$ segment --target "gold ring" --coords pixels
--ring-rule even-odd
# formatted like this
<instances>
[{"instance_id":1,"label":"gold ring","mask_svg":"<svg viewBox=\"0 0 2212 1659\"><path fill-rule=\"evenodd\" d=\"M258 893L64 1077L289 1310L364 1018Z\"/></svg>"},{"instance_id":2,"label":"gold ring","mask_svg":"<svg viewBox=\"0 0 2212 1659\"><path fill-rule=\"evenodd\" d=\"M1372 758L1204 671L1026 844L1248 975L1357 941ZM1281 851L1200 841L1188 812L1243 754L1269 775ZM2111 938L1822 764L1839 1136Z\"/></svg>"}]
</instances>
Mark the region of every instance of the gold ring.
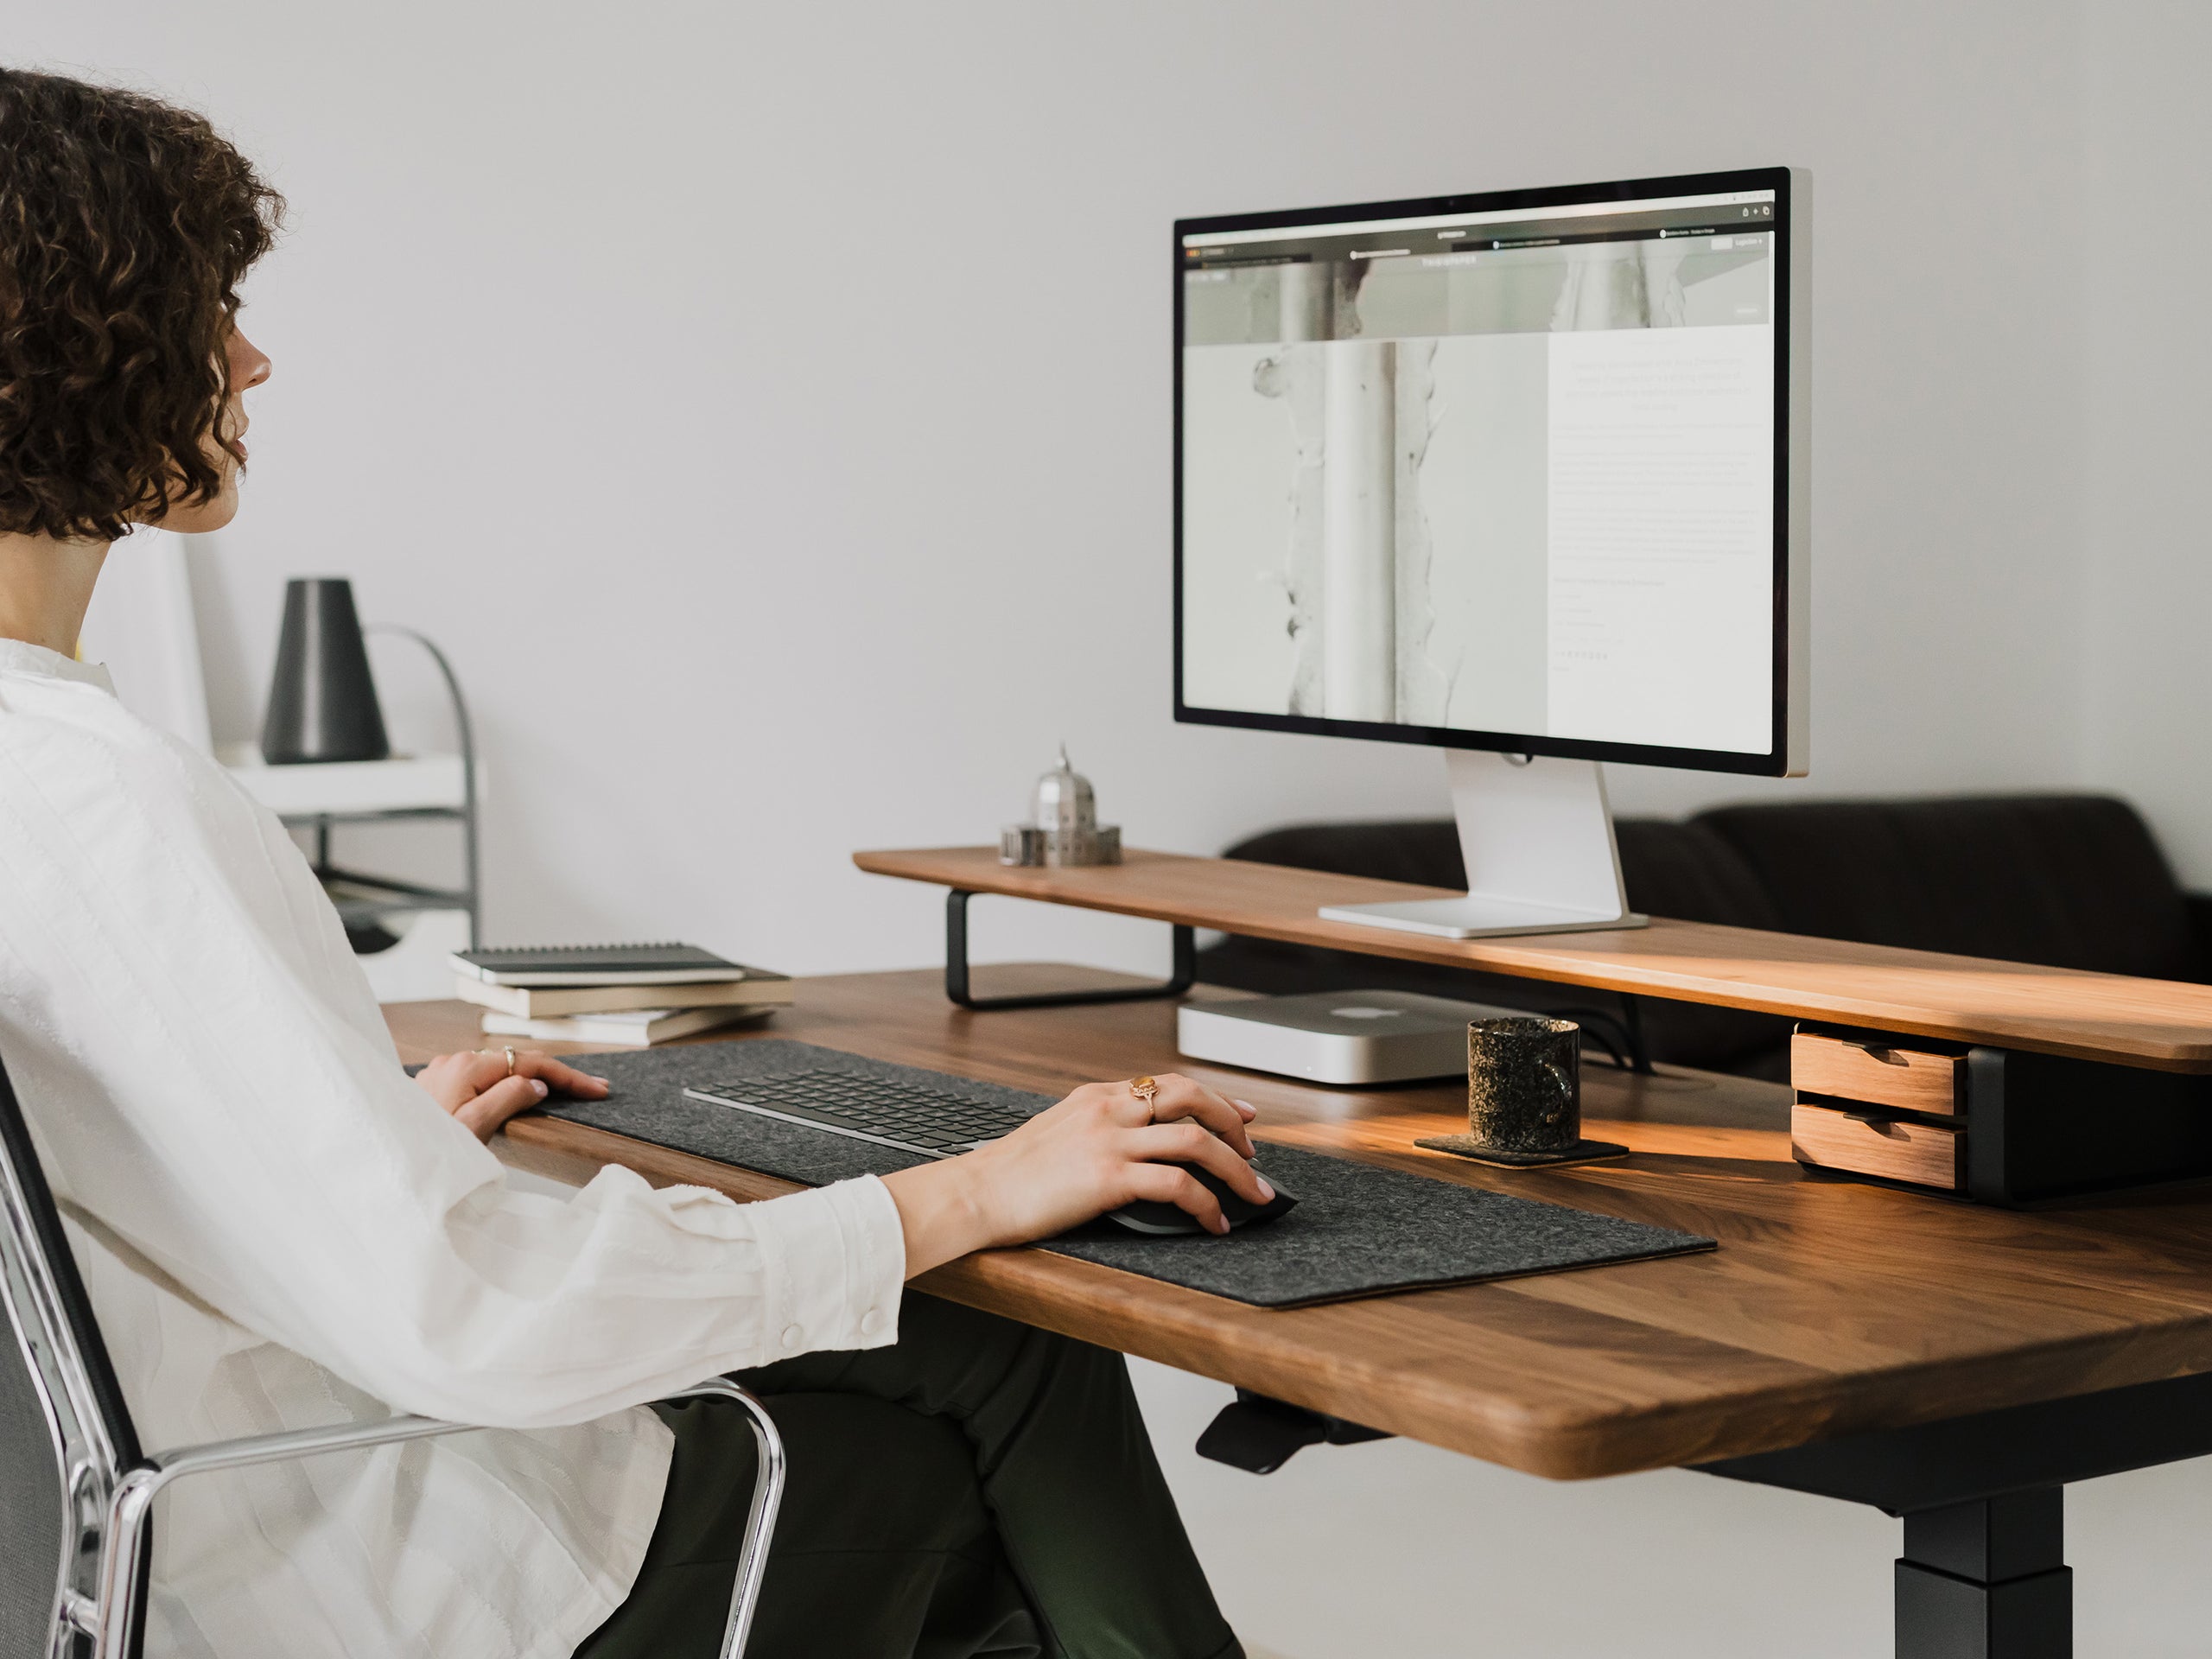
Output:
<instances>
[{"instance_id":1,"label":"gold ring","mask_svg":"<svg viewBox=\"0 0 2212 1659\"><path fill-rule=\"evenodd\" d=\"M506 1065L506 1075L511 1077L516 1074L516 1050L512 1046L506 1046L504 1050Z\"/></svg>"},{"instance_id":2,"label":"gold ring","mask_svg":"<svg viewBox=\"0 0 2212 1659\"><path fill-rule=\"evenodd\" d=\"M1130 1079L1128 1085L1133 1094L1147 1106L1148 1119L1154 1118L1154 1098L1157 1092L1159 1085L1155 1078L1147 1074Z\"/></svg>"}]
</instances>

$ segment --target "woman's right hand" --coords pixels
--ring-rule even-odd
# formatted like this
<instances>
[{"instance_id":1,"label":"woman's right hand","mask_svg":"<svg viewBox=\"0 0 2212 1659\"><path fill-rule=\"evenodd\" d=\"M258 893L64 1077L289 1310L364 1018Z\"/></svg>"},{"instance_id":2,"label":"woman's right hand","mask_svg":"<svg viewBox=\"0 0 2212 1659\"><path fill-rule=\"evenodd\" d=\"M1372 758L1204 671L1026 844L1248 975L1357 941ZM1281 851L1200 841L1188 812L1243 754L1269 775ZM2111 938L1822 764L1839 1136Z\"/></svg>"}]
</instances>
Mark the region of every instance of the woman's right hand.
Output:
<instances>
[{"instance_id":1,"label":"woman's right hand","mask_svg":"<svg viewBox=\"0 0 2212 1659\"><path fill-rule=\"evenodd\" d=\"M1084 1085L1010 1134L967 1154L896 1173L884 1179L902 1213L909 1277L976 1249L1024 1243L1051 1236L1128 1203L1146 1200L1175 1204L1217 1235L1230 1230L1214 1194L1176 1163L1202 1165L1255 1205L1270 1201L1274 1191L1249 1162L1254 1152L1245 1128L1255 1109L1172 1072L1160 1075L1149 1106L1123 1082Z\"/></svg>"}]
</instances>

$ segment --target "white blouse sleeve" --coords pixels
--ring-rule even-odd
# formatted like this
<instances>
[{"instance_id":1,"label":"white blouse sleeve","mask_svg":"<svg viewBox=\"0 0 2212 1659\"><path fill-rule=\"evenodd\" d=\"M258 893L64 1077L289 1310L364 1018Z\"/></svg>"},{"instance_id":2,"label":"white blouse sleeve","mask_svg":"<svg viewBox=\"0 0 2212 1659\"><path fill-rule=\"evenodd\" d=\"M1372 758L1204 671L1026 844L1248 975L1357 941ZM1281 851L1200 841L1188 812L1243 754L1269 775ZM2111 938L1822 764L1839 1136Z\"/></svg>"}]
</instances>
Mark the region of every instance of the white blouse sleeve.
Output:
<instances>
[{"instance_id":1,"label":"white blouse sleeve","mask_svg":"<svg viewBox=\"0 0 2212 1659\"><path fill-rule=\"evenodd\" d=\"M699 1188L655 1190L632 1172L610 1166L568 1201L511 1190L498 1160L405 1076L334 914L287 834L211 762L133 719L94 686L53 681L0 710L0 1051L18 1078L59 1190L191 1294L256 1334L302 1354L397 1408L489 1425L530 1427L582 1421L702 1379L810 1350L876 1346L894 1341L904 1261L899 1216L885 1187L873 1178L743 1206Z\"/></svg>"}]
</instances>

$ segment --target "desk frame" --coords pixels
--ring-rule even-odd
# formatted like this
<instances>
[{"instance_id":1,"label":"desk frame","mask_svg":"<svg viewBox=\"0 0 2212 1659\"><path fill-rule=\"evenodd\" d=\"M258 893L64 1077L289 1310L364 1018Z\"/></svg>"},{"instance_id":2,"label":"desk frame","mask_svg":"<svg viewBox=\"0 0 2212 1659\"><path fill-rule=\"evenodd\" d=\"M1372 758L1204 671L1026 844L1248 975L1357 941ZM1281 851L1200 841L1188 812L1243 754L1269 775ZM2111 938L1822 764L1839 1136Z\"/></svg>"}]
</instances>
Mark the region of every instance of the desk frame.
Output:
<instances>
[{"instance_id":1,"label":"desk frame","mask_svg":"<svg viewBox=\"0 0 2212 1659\"><path fill-rule=\"evenodd\" d=\"M1794 1449L1701 1465L1710 1474L1872 1505L1904 1521L1904 1551L1895 1567L1896 1659L2069 1659L2072 1650L2072 1576L2063 1558L2063 1488L2073 1482L2212 1454L2212 1375L2197 1375L1880 1433L1814 1442Z\"/></svg>"}]
</instances>

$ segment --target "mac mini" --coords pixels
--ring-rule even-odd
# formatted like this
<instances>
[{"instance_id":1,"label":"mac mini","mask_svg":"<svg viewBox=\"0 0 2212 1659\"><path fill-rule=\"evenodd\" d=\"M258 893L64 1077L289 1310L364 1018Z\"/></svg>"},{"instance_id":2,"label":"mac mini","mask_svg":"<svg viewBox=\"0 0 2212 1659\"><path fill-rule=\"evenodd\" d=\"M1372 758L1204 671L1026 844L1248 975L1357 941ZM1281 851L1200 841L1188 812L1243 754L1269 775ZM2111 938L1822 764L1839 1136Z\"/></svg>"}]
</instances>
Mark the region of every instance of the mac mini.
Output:
<instances>
[{"instance_id":1,"label":"mac mini","mask_svg":"<svg viewBox=\"0 0 2212 1659\"><path fill-rule=\"evenodd\" d=\"M1393 990L1350 990L1185 1004L1178 1012L1178 1046L1183 1057L1325 1084L1365 1084L1465 1076L1467 1061L1467 1027L1471 1021L1524 1013L1520 1010Z\"/></svg>"}]
</instances>

